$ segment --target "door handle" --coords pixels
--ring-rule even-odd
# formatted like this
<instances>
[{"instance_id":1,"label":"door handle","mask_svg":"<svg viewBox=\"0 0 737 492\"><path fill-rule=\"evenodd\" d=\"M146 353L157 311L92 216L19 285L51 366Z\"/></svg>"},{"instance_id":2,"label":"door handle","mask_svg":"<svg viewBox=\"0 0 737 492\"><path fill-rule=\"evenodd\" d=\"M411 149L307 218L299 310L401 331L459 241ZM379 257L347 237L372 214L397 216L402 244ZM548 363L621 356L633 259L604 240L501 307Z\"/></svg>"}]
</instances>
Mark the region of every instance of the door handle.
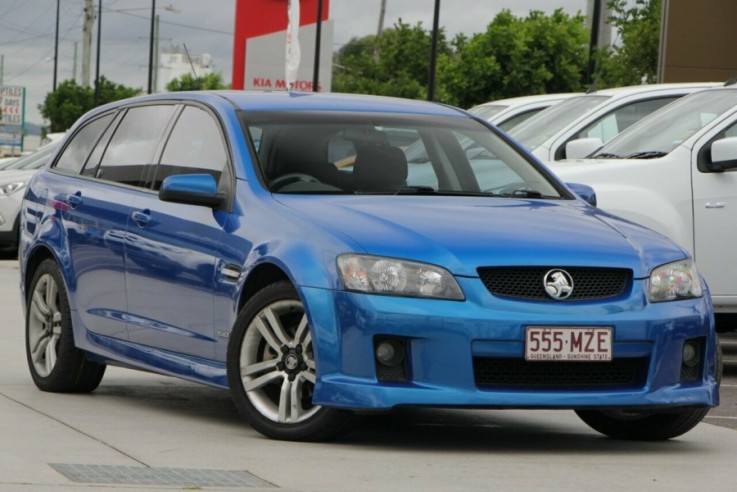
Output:
<instances>
[{"instance_id":1,"label":"door handle","mask_svg":"<svg viewBox=\"0 0 737 492\"><path fill-rule=\"evenodd\" d=\"M84 200L81 196L81 192L77 192L77 193L71 195L67 195L64 200L72 209L76 208L83 203Z\"/></svg>"},{"instance_id":2,"label":"door handle","mask_svg":"<svg viewBox=\"0 0 737 492\"><path fill-rule=\"evenodd\" d=\"M710 209L718 209L725 208L726 204L727 203L722 202L710 203L712 202L707 202L705 206L705 208Z\"/></svg>"},{"instance_id":3,"label":"door handle","mask_svg":"<svg viewBox=\"0 0 737 492\"><path fill-rule=\"evenodd\" d=\"M149 211L135 211L131 213L131 219L138 224L139 227L143 227L150 223L152 219Z\"/></svg>"}]
</instances>

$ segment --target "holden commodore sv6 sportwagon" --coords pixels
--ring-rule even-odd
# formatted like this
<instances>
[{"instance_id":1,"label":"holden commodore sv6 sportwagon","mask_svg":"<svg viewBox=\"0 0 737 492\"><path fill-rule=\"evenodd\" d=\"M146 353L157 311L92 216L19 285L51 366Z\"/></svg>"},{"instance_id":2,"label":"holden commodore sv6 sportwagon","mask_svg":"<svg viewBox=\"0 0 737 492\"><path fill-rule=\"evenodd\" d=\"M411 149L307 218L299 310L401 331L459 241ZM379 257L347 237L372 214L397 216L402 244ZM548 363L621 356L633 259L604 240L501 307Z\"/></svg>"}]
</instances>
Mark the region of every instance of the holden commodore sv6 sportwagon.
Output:
<instances>
[{"instance_id":1,"label":"holden commodore sv6 sportwagon","mask_svg":"<svg viewBox=\"0 0 737 492\"><path fill-rule=\"evenodd\" d=\"M47 168L32 179L23 204L21 283L26 312L27 355L31 374L39 389L56 392L91 392L100 384L107 364L138 368L229 389L238 408L256 430L274 439L330 440L347 432L356 422L355 410L416 406L573 409L591 427L614 438L669 439L691 430L718 401L720 358L707 289L687 252L663 236L592 207L495 128L461 110L437 104L378 97L292 93L200 92L150 96L122 101L90 111L73 128ZM424 159L407 162L406 143L424 146Z\"/></svg>"}]
</instances>

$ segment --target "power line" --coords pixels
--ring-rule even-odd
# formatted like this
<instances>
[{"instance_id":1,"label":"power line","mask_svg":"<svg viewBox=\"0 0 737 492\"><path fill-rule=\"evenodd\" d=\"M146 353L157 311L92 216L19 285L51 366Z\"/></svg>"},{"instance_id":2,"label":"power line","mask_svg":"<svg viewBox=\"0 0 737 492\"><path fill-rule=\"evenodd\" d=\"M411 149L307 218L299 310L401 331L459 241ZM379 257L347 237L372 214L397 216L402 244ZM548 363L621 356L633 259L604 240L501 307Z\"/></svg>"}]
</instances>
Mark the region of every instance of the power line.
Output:
<instances>
[{"instance_id":1,"label":"power line","mask_svg":"<svg viewBox=\"0 0 737 492\"><path fill-rule=\"evenodd\" d=\"M221 34L232 36L234 33L232 32L219 30L200 27L191 25L168 21L160 20L160 24L166 24L196 30ZM150 16L144 16L133 14L128 12L116 11L116 13L145 20L150 22Z\"/></svg>"}]
</instances>

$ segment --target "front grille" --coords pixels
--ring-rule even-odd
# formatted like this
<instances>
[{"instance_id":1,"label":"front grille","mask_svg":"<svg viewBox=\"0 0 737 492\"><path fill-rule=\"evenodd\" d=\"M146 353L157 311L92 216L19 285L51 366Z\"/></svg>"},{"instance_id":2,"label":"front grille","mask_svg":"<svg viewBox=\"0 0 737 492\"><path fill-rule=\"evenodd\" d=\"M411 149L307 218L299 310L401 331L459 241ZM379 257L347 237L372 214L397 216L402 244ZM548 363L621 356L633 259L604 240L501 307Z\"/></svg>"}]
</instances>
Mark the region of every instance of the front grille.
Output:
<instances>
[{"instance_id":1,"label":"front grille","mask_svg":"<svg viewBox=\"0 0 737 492\"><path fill-rule=\"evenodd\" d=\"M489 267L478 269L479 277L490 292L497 296L525 299L554 301L547 294L545 290L545 277L554 267ZM569 273L573 281L573 290L567 301L602 299L621 296L628 287L632 275L630 270L624 269L564 267L562 269Z\"/></svg>"},{"instance_id":2,"label":"front grille","mask_svg":"<svg viewBox=\"0 0 737 492\"><path fill-rule=\"evenodd\" d=\"M606 362L527 361L523 359L475 357L473 361L476 386L480 388L521 388L554 389L633 388L642 387L646 382L649 358L621 358Z\"/></svg>"}]
</instances>

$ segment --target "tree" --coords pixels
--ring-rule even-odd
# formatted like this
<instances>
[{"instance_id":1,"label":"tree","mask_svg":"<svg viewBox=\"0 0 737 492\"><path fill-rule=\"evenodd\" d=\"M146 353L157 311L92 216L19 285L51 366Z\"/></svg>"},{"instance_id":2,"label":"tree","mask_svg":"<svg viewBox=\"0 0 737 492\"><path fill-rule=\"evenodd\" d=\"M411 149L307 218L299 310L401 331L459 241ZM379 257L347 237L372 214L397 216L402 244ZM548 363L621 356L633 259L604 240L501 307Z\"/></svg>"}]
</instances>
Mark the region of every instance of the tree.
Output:
<instances>
[{"instance_id":1,"label":"tree","mask_svg":"<svg viewBox=\"0 0 737 492\"><path fill-rule=\"evenodd\" d=\"M608 5L612 13L606 21L618 30L621 42L611 47L602 48L597 55L597 64L596 79L598 87L612 87L656 82L659 45L660 41L661 0L636 0L634 6L628 7L628 0L609 0Z\"/></svg>"},{"instance_id":2,"label":"tree","mask_svg":"<svg viewBox=\"0 0 737 492\"><path fill-rule=\"evenodd\" d=\"M95 107L94 100L94 88L78 86L74 80L66 80L57 85L56 91L47 93L44 102L38 106L42 116L50 122L50 132L63 132L70 128L78 118ZM100 89L98 105L100 105L141 94L141 89L127 87L110 81L100 76Z\"/></svg>"},{"instance_id":3,"label":"tree","mask_svg":"<svg viewBox=\"0 0 737 492\"><path fill-rule=\"evenodd\" d=\"M503 10L494 18L483 33L474 34L470 39L463 36L457 36L452 43L454 49L452 53L441 58L439 65L439 93L442 100L465 108L484 102L496 99L543 93L581 91L587 63L588 31L585 27L585 18L579 14L571 16L559 9L549 16L539 11L532 11L524 18L514 16L509 10Z\"/></svg>"},{"instance_id":4,"label":"tree","mask_svg":"<svg viewBox=\"0 0 737 492\"><path fill-rule=\"evenodd\" d=\"M187 73L180 77L169 82L166 86L166 90L172 92L176 91L213 90L226 89L227 85L223 82L221 73L211 73L197 77L193 77L191 74Z\"/></svg>"},{"instance_id":5,"label":"tree","mask_svg":"<svg viewBox=\"0 0 737 492\"><path fill-rule=\"evenodd\" d=\"M392 28L384 30L380 36L368 36L361 38L354 38L339 51L334 58L334 67L332 89L337 92L372 94L421 99L426 98L429 73L429 62L431 46L431 32L425 30L421 23L411 26L400 19ZM449 53L449 47L441 30L438 42L438 53Z\"/></svg>"}]
</instances>

